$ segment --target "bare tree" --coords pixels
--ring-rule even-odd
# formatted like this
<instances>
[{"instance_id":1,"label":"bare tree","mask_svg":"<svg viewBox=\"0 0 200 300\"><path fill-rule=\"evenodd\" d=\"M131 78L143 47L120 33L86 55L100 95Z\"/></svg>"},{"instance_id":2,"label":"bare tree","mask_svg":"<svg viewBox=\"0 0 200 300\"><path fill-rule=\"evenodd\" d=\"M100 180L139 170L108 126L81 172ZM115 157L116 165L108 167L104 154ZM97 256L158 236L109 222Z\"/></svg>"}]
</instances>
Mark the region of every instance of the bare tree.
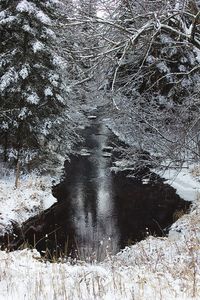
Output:
<instances>
[{"instance_id":1,"label":"bare tree","mask_svg":"<svg viewBox=\"0 0 200 300\"><path fill-rule=\"evenodd\" d=\"M193 159L199 157L199 140L198 136L199 126L199 88L198 84L199 78L200 46L200 24L199 1L176 0L166 1L138 1L125 0L121 1L101 1L100 7L109 7L109 12L105 10L103 16L87 14L78 19L71 20L69 26L87 26L93 34L98 24L98 35L100 40L97 51L91 51L90 45L79 51L81 61L88 60L93 63L93 76L96 72L103 74L103 83L99 88L106 87L107 93L111 97L113 106L110 110L110 126L119 133L123 133L123 138L136 149L143 149L155 154L151 156L156 158L153 163L166 161L170 158L175 164L181 164L187 159Z\"/></svg>"}]
</instances>

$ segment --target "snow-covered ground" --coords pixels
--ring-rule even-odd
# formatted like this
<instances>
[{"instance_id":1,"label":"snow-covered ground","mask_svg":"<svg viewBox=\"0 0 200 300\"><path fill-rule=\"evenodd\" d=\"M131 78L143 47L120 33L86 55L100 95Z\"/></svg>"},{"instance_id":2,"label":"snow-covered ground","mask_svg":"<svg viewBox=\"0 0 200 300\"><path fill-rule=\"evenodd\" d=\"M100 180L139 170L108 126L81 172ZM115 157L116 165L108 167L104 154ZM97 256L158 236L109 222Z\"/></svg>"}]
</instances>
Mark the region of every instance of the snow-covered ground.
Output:
<instances>
[{"instance_id":1,"label":"snow-covered ground","mask_svg":"<svg viewBox=\"0 0 200 300\"><path fill-rule=\"evenodd\" d=\"M166 183L170 184L172 186L176 189L176 193L182 198L187 201L195 201L197 197L198 194L200 194L200 166L196 165L192 165L189 167L184 167L181 169L171 169L169 168L164 171L157 172L159 175L167 180Z\"/></svg>"},{"instance_id":2,"label":"snow-covered ground","mask_svg":"<svg viewBox=\"0 0 200 300\"><path fill-rule=\"evenodd\" d=\"M42 262L39 254L34 250L24 250L7 253L0 250L0 300L18 299L23 300L42 299L55 300L75 299L90 300L94 299L117 300L129 299L142 300L169 300L178 299L183 300L200 299L200 201L197 188L199 184L192 176L198 177L199 167L195 169L182 171L177 176L172 172L168 176L168 180L178 189L178 193L188 200L194 199L194 204L190 214L182 216L179 220L174 223L168 237L164 238L150 237L126 249L114 256L108 255L107 259L101 263L88 264L83 262L78 262L74 266L67 262L61 263ZM2 229L10 219L21 221L30 216L35 208L47 207L54 200L50 192L50 178L31 176L21 179L19 189L15 189L12 175L8 181L5 177L0 178L0 184Z\"/></svg>"},{"instance_id":3,"label":"snow-covered ground","mask_svg":"<svg viewBox=\"0 0 200 300\"><path fill-rule=\"evenodd\" d=\"M200 299L200 257L199 230L200 218L198 209L188 216L182 217L176 224L181 231L177 235L169 235L169 238L158 238L150 237L146 240L126 249L117 255L112 257L108 257L106 261L98 264L94 264L78 263L73 266L68 263L58 263L40 262L39 255L36 251L25 250L8 253L0 252L0 272L1 276L0 285L0 299L21 299L37 299L62 300L67 299L80 300L101 299L124 300L122 299L149 300L164 299L168 300L179 299L181 300Z\"/></svg>"},{"instance_id":4,"label":"snow-covered ground","mask_svg":"<svg viewBox=\"0 0 200 300\"><path fill-rule=\"evenodd\" d=\"M51 206L57 200L52 196L51 189L52 183L52 179L48 176L39 176L33 173L25 176L21 176L19 181L19 185L17 189L15 187L15 178L14 174L5 175L2 171L0 178L0 235L2 235L6 232L12 228L12 223L16 222L20 224L26 220L30 217L37 214L41 211Z\"/></svg>"}]
</instances>

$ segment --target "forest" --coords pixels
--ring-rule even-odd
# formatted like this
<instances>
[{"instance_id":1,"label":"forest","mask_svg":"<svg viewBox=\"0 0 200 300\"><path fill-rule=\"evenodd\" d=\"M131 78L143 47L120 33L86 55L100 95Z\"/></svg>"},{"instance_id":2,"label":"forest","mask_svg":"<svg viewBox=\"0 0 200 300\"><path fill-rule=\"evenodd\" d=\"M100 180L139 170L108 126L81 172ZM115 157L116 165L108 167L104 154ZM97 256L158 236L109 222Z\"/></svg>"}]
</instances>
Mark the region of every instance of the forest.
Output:
<instances>
[{"instance_id":1,"label":"forest","mask_svg":"<svg viewBox=\"0 0 200 300\"><path fill-rule=\"evenodd\" d=\"M109 125L130 147L125 154L134 161L137 150L149 151L151 162L157 166L170 164L179 165L192 160L199 160L199 102L200 18L198 1L88 1L11 1L1 0L0 9L1 57L0 80L0 135L2 160L10 161L14 164L37 166L41 161L52 160L56 163L56 155L68 155L80 138L77 128L80 124L84 124L84 111L86 106L95 107L104 105Z\"/></svg>"}]
</instances>

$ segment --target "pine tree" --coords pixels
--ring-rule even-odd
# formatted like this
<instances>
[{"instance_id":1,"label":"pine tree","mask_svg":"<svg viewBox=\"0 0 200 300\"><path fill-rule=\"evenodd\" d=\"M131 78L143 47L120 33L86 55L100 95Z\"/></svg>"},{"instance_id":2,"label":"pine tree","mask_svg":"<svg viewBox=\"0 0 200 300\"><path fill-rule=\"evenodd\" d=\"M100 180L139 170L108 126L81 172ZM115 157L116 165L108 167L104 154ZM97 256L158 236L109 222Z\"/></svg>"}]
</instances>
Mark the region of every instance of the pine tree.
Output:
<instances>
[{"instance_id":1,"label":"pine tree","mask_svg":"<svg viewBox=\"0 0 200 300\"><path fill-rule=\"evenodd\" d=\"M59 16L57 14L57 7L60 1L54 0L46 0L42 1L36 0L2 0L0 3L0 34L1 38L0 61L0 129L1 143L5 144L4 158L7 159L7 147L14 149L16 154L14 156L17 161L22 150L35 149L42 149L45 145L45 141L52 139L61 132L63 119L62 115L66 108L66 96L62 78L59 72L59 68L60 60L59 56L54 54L54 46L56 43L56 36L54 28L55 23Z\"/></svg>"}]
</instances>

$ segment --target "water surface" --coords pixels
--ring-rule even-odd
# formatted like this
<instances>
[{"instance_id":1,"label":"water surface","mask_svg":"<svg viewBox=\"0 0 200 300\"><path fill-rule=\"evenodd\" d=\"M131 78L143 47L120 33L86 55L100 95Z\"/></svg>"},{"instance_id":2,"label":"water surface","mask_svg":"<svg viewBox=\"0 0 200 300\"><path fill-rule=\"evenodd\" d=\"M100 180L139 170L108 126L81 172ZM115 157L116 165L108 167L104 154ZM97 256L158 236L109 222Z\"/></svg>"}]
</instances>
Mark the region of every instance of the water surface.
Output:
<instances>
[{"instance_id":1,"label":"water surface","mask_svg":"<svg viewBox=\"0 0 200 300\"><path fill-rule=\"evenodd\" d=\"M108 254L114 254L127 245L131 244L144 238L149 234L162 236L169 225L173 223L174 219L174 212L187 210L189 206L189 202L184 201L177 195L172 187L164 183L163 180L154 174L151 175L148 182L143 183L142 177L138 176L134 178L127 178L125 172L121 172L116 174L110 171L113 160L113 149L118 141L116 137L106 126L100 118L91 118L89 126L81 131L85 141L77 147L75 154L71 155L71 162L65 161L65 178L61 183L53 188L53 194L57 198L58 202L38 216L32 218L25 222L21 228L15 232L18 236L11 242L15 249L23 243L27 242L35 247L43 253L48 252L49 256L56 255L69 255L83 259L91 260L95 259L100 260L104 259ZM148 176L148 168L139 174Z\"/></svg>"}]
</instances>

